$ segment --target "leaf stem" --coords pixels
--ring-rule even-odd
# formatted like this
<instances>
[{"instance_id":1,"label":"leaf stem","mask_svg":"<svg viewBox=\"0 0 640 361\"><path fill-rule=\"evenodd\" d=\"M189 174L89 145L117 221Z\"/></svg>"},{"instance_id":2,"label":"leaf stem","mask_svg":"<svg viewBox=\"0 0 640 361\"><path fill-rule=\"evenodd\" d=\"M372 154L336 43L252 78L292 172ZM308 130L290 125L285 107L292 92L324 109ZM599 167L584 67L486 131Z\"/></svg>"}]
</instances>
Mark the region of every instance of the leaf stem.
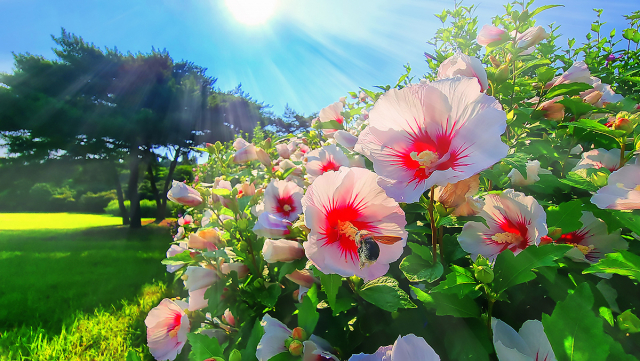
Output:
<instances>
[{"instance_id":1,"label":"leaf stem","mask_svg":"<svg viewBox=\"0 0 640 361\"><path fill-rule=\"evenodd\" d=\"M432 237L432 246L433 264L435 265L437 258L437 247L438 241L437 232L434 215L434 201L435 185L431 187L430 194L430 198L428 210L430 218L431 231Z\"/></svg>"}]
</instances>

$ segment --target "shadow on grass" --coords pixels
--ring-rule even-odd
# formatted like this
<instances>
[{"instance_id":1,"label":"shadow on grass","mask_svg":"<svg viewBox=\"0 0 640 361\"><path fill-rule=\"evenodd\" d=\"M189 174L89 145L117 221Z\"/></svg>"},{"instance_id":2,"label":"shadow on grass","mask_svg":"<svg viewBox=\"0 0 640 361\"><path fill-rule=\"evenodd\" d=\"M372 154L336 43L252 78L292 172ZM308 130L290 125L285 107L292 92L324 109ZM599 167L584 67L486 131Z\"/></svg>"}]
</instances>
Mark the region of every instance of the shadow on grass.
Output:
<instances>
[{"instance_id":1,"label":"shadow on grass","mask_svg":"<svg viewBox=\"0 0 640 361\"><path fill-rule=\"evenodd\" d=\"M24 327L40 328L48 332L59 333L64 320L71 319L77 312L92 313L101 306L107 309L122 307L122 301L134 301L144 283L168 280L164 266L160 264L171 241L167 228L150 225L134 231L122 226L97 227L83 230L33 230L0 232L0 273L2 277L0 288L0 331Z\"/></svg>"}]
</instances>

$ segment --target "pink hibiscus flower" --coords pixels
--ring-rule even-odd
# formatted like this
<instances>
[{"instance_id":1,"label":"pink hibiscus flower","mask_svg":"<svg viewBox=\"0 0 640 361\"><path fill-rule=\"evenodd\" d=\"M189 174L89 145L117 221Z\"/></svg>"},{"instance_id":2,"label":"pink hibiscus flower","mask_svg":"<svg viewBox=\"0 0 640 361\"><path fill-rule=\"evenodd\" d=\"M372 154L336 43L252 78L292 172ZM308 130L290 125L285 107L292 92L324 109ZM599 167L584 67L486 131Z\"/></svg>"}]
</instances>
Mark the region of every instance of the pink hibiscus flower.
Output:
<instances>
[{"instance_id":1,"label":"pink hibiscus flower","mask_svg":"<svg viewBox=\"0 0 640 361\"><path fill-rule=\"evenodd\" d=\"M620 229L611 234L607 234L607 227L604 221L597 218L590 212L584 212L580 220L584 226L578 230L563 235L554 243L574 245L574 248L566 253L567 256L575 261L580 262L596 263L608 253L614 252L614 250L625 250L629 247L627 243L620 235Z\"/></svg>"},{"instance_id":2,"label":"pink hibiscus flower","mask_svg":"<svg viewBox=\"0 0 640 361\"><path fill-rule=\"evenodd\" d=\"M460 76L476 78L481 86L481 91L487 90L489 86L488 82L487 73L479 59L467 55L459 52L445 60L440 66L438 70L438 79L442 79L451 78L455 76Z\"/></svg>"},{"instance_id":3,"label":"pink hibiscus flower","mask_svg":"<svg viewBox=\"0 0 640 361\"><path fill-rule=\"evenodd\" d=\"M311 231L304 245L307 257L324 273L338 274L345 277L356 275L368 281L384 275L387 271L390 263L398 259L401 255L406 242L405 220L404 213L396 201L388 197L376 183L377 175L367 169L342 167L338 172L328 172L318 177L309 187L302 201L306 225Z\"/></svg>"},{"instance_id":4,"label":"pink hibiscus flower","mask_svg":"<svg viewBox=\"0 0 640 361\"><path fill-rule=\"evenodd\" d=\"M349 160L342 150L335 145L332 144L312 151L308 153L307 158L306 170L309 176L312 180L324 173L330 171L335 171L339 170L341 166L349 166Z\"/></svg>"},{"instance_id":5,"label":"pink hibiscus flower","mask_svg":"<svg viewBox=\"0 0 640 361\"><path fill-rule=\"evenodd\" d=\"M591 198L591 202L602 209L608 209L627 210L640 209L640 158L637 158L635 163L630 162L618 170L611 173L608 179L608 185L599 189L595 195Z\"/></svg>"},{"instance_id":6,"label":"pink hibiscus flower","mask_svg":"<svg viewBox=\"0 0 640 361\"><path fill-rule=\"evenodd\" d=\"M200 205L203 201L203 200L199 192L191 187L183 183L174 180L172 184L172 188L168 191L167 196L168 199L174 202L182 204L186 206L193 207Z\"/></svg>"},{"instance_id":7,"label":"pink hibiscus flower","mask_svg":"<svg viewBox=\"0 0 640 361\"><path fill-rule=\"evenodd\" d=\"M526 360L537 361L556 361L555 356L544 330L542 322L535 320L529 320L524 323L518 333L510 326L497 318L492 318L493 342L497 356L500 361Z\"/></svg>"},{"instance_id":8,"label":"pink hibiscus flower","mask_svg":"<svg viewBox=\"0 0 640 361\"><path fill-rule=\"evenodd\" d=\"M340 102L336 102L322 109L319 113L319 115L314 122L321 122L335 121L340 124L343 124L345 118L341 115L342 109L343 111L344 104ZM323 134L328 135L334 133L337 129L323 129Z\"/></svg>"},{"instance_id":9,"label":"pink hibiscus flower","mask_svg":"<svg viewBox=\"0 0 640 361\"><path fill-rule=\"evenodd\" d=\"M485 204L479 215L485 219L488 227L481 222L467 222L458 238L462 248L471 254L472 259L476 259L478 253L493 261L500 252L509 249L516 254L531 245L539 245L542 236L547 235L546 214L543 209L533 197L525 195L512 189L507 189L501 194L489 194L484 197Z\"/></svg>"},{"instance_id":10,"label":"pink hibiscus flower","mask_svg":"<svg viewBox=\"0 0 640 361\"><path fill-rule=\"evenodd\" d=\"M182 349L187 339L187 334L190 328L190 323L188 317L184 311L187 307L186 303L179 300L174 301L164 298L157 307L153 308L146 317L145 322L147 329L147 339L150 352L156 360L174 360Z\"/></svg>"},{"instance_id":11,"label":"pink hibiscus flower","mask_svg":"<svg viewBox=\"0 0 640 361\"><path fill-rule=\"evenodd\" d=\"M416 84L399 90L393 89L384 94L375 104L370 114L369 125L360 135L355 149L372 160L376 172L380 177L378 183L395 200L408 203L417 201L425 190L437 184L442 186L465 179L489 167L507 155L508 147L500 138L506 127L506 115L497 100L480 92L480 86L476 78L456 77L426 84Z\"/></svg>"},{"instance_id":12,"label":"pink hibiscus flower","mask_svg":"<svg viewBox=\"0 0 640 361\"><path fill-rule=\"evenodd\" d=\"M593 168L598 169L605 168L612 172L620 168L620 149L616 148L609 150L598 148L581 154L582 158L572 170L575 171L580 169Z\"/></svg>"},{"instance_id":13,"label":"pink hibiscus flower","mask_svg":"<svg viewBox=\"0 0 640 361\"><path fill-rule=\"evenodd\" d=\"M440 358L433 349L424 339L413 334L409 334L403 337L399 336L393 345L380 347L375 354L365 354L361 353L350 357L349 361L430 361L439 361Z\"/></svg>"},{"instance_id":14,"label":"pink hibiscus flower","mask_svg":"<svg viewBox=\"0 0 640 361\"><path fill-rule=\"evenodd\" d=\"M303 196L303 190L295 183L282 180L273 180L267 187L264 194L265 211L284 219L291 221L295 221L302 212L301 200Z\"/></svg>"},{"instance_id":15,"label":"pink hibiscus flower","mask_svg":"<svg viewBox=\"0 0 640 361\"><path fill-rule=\"evenodd\" d=\"M508 38L508 36L505 36L506 32L505 30L496 27L491 25L484 25L478 34L476 39L478 43L483 46L486 46L494 42L502 40L504 38Z\"/></svg>"}]
</instances>

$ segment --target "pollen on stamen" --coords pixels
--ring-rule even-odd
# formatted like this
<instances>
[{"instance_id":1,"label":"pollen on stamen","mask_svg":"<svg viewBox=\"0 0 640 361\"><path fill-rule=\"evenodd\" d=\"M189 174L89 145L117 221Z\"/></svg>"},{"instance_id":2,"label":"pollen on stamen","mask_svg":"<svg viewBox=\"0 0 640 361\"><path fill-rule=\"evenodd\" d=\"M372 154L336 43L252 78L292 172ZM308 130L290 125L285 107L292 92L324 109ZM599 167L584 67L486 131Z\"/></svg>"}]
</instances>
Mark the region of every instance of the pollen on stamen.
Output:
<instances>
[{"instance_id":1,"label":"pollen on stamen","mask_svg":"<svg viewBox=\"0 0 640 361\"><path fill-rule=\"evenodd\" d=\"M505 232L501 233L497 233L491 237L492 240L500 244L507 244L505 243L513 244L517 244L521 242L522 242L523 238L521 235L509 232Z\"/></svg>"},{"instance_id":2,"label":"pollen on stamen","mask_svg":"<svg viewBox=\"0 0 640 361\"><path fill-rule=\"evenodd\" d=\"M591 245L587 246L578 244L574 244L575 247L577 248L585 255L589 254L589 253L595 249L595 246Z\"/></svg>"},{"instance_id":3,"label":"pollen on stamen","mask_svg":"<svg viewBox=\"0 0 640 361\"><path fill-rule=\"evenodd\" d=\"M415 152L416 151L410 153L411 158L419 163L421 167L425 168L429 168L440 159L438 153L426 150L419 153Z\"/></svg>"},{"instance_id":4,"label":"pollen on stamen","mask_svg":"<svg viewBox=\"0 0 640 361\"><path fill-rule=\"evenodd\" d=\"M286 204L283 206L283 210L287 212L291 211L292 207L290 205Z\"/></svg>"}]
</instances>

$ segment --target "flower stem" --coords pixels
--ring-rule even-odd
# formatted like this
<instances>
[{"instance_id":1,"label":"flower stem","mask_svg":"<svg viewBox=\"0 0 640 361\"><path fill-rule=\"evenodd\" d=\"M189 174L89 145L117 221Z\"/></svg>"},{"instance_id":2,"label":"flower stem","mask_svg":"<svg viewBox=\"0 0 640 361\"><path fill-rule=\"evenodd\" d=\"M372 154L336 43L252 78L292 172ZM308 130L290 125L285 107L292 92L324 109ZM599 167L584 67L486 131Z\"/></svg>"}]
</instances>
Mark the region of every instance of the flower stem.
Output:
<instances>
[{"instance_id":1,"label":"flower stem","mask_svg":"<svg viewBox=\"0 0 640 361\"><path fill-rule=\"evenodd\" d=\"M620 168L624 166L626 160L625 158L625 154L626 138L620 142L621 146L620 157Z\"/></svg>"},{"instance_id":2,"label":"flower stem","mask_svg":"<svg viewBox=\"0 0 640 361\"><path fill-rule=\"evenodd\" d=\"M430 198L428 210L430 218L431 229L432 239L432 246L433 264L435 265L437 258L437 247L438 241L437 232L434 215L434 201L435 185L431 187Z\"/></svg>"}]
</instances>

